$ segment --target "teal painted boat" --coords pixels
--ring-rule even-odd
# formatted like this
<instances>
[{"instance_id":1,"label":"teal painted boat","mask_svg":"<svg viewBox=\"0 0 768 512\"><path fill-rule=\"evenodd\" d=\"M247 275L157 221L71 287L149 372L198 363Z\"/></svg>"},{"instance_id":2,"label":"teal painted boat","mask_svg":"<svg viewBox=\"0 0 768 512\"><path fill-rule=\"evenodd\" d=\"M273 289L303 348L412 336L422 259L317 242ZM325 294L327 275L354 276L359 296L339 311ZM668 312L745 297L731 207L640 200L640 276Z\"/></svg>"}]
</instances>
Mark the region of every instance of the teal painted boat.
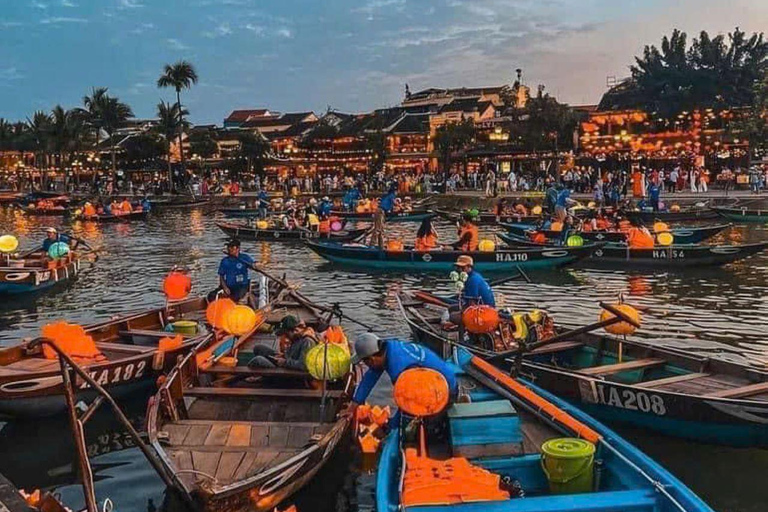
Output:
<instances>
[{"instance_id":1,"label":"teal painted boat","mask_svg":"<svg viewBox=\"0 0 768 512\"><path fill-rule=\"evenodd\" d=\"M764 210L756 209L749 209L745 207L737 208L733 207L729 208L721 207L713 207L712 209L720 215L725 218L735 222L748 223L768 223L768 209Z\"/></svg>"}]
</instances>

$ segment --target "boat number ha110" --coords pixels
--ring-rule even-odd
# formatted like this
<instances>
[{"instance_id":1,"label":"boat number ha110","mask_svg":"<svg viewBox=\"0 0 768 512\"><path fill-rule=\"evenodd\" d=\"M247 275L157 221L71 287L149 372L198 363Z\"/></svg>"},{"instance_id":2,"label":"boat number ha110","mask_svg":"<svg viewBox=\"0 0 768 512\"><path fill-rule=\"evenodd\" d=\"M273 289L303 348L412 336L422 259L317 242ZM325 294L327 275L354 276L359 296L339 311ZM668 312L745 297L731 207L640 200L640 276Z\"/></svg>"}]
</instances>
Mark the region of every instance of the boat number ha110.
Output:
<instances>
[{"instance_id":1,"label":"boat number ha110","mask_svg":"<svg viewBox=\"0 0 768 512\"><path fill-rule=\"evenodd\" d=\"M496 262L503 262L528 261L528 254L524 253L504 253L496 252Z\"/></svg>"},{"instance_id":2,"label":"boat number ha110","mask_svg":"<svg viewBox=\"0 0 768 512\"><path fill-rule=\"evenodd\" d=\"M665 415L667 411L663 398L659 395L628 389L618 389L614 387L607 387L600 383L596 383L596 402L602 404L614 407L648 413L649 412L661 416Z\"/></svg>"},{"instance_id":3,"label":"boat number ha110","mask_svg":"<svg viewBox=\"0 0 768 512\"><path fill-rule=\"evenodd\" d=\"M127 382L139 379L144 375L147 365L147 361L142 360L135 363L130 363L123 365L89 372L90 377L96 381L100 386L108 386ZM81 389L90 387L87 382L83 382L80 386Z\"/></svg>"}]
</instances>

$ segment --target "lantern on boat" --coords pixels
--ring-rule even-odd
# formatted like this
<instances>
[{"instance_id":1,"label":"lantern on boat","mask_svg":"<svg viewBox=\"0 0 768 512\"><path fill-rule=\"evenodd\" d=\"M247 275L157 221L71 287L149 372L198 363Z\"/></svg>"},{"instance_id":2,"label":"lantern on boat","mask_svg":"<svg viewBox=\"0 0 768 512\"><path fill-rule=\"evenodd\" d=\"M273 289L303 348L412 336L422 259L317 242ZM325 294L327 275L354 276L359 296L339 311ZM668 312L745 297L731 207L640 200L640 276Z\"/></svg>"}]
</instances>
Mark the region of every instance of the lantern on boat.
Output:
<instances>
[{"instance_id":1,"label":"lantern on boat","mask_svg":"<svg viewBox=\"0 0 768 512\"><path fill-rule=\"evenodd\" d=\"M556 232L561 232L563 228L563 223L559 221L555 221L551 223L550 230Z\"/></svg>"},{"instance_id":2,"label":"lantern on boat","mask_svg":"<svg viewBox=\"0 0 768 512\"><path fill-rule=\"evenodd\" d=\"M349 352L340 345L329 343L322 343L315 346L307 352L305 359L305 365L309 373L314 379L332 381L343 378L350 371L351 365L351 358Z\"/></svg>"},{"instance_id":3,"label":"lantern on boat","mask_svg":"<svg viewBox=\"0 0 768 512\"><path fill-rule=\"evenodd\" d=\"M236 305L225 314L224 329L229 333L236 336L241 336L253 330L256 326L259 320L257 313L251 307L244 305Z\"/></svg>"},{"instance_id":4,"label":"lantern on boat","mask_svg":"<svg viewBox=\"0 0 768 512\"><path fill-rule=\"evenodd\" d=\"M389 252L402 252L404 249L404 245L402 241L398 240L389 240L386 246L386 250Z\"/></svg>"},{"instance_id":5,"label":"lantern on boat","mask_svg":"<svg viewBox=\"0 0 768 512\"><path fill-rule=\"evenodd\" d=\"M669 227L666 223L658 221L654 223L653 227L653 231L656 233L660 233L667 232L669 231Z\"/></svg>"},{"instance_id":6,"label":"lantern on boat","mask_svg":"<svg viewBox=\"0 0 768 512\"><path fill-rule=\"evenodd\" d=\"M12 235L4 235L0 237L0 252L5 253L10 253L14 251L18 248L19 242L17 238Z\"/></svg>"},{"instance_id":7,"label":"lantern on boat","mask_svg":"<svg viewBox=\"0 0 768 512\"><path fill-rule=\"evenodd\" d=\"M587 206L590 209L594 209L596 207L596 203L594 201L590 201Z\"/></svg>"},{"instance_id":8,"label":"lantern on boat","mask_svg":"<svg viewBox=\"0 0 768 512\"><path fill-rule=\"evenodd\" d=\"M482 252L494 252L495 250L495 244L492 240L486 239L484 239L479 242L478 247L479 251Z\"/></svg>"},{"instance_id":9,"label":"lantern on boat","mask_svg":"<svg viewBox=\"0 0 768 512\"><path fill-rule=\"evenodd\" d=\"M336 232L340 231L343 227L341 222L338 220L333 220L330 225L331 231Z\"/></svg>"},{"instance_id":10,"label":"lantern on boat","mask_svg":"<svg viewBox=\"0 0 768 512\"><path fill-rule=\"evenodd\" d=\"M159 340L158 345L158 351L163 352L172 351L182 347L183 343L183 338L181 334L177 334L176 336L170 337L164 337Z\"/></svg>"},{"instance_id":11,"label":"lantern on boat","mask_svg":"<svg viewBox=\"0 0 768 512\"><path fill-rule=\"evenodd\" d=\"M447 406L450 394L449 386L444 376L437 371L425 368L411 368L402 373L394 384L393 393L394 400L399 409L411 416L418 417L426 417L438 414Z\"/></svg>"},{"instance_id":12,"label":"lantern on boat","mask_svg":"<svg viewBox=\"0 0 768 512\"><path fill-rule=\"evenodd\" d=\"M674 237L671 233L667 232L662 232L657 234L657 240L660 246L668 246L672 245L674 241Z\"/></svg>"},{"instance_id":13,"label":"lantern on boat","mask_svg":"<svg viewBox=\"0 0 768 512\"><path fill-rule=\"evenodd\" d=\"M267 221L265 220L258 220L256 223L256 227L259 229L267 229L269 225Z\"/></svg>"},{"instance_id":14,"label":"lantern on boat","mask_svg":"<svg viewBox=\"0 0 768 512\"><path fill-rule=\"evenodd\" d=\"M70 251L69 246L64 242L55 242L49 247L48 252L48 256L52 259L58 259L63 257L67 255Z\"/></svg>"},{"instance_id":15,"label":"lantern on boat","mask_svg":"<svg viewBox=\"0 0 768 512\"><path fill-rule=\"evenodd\" d=\"M580 247L584 245L584 239L579 235L570 235L566 241L566 246L571 247Z\"/></svg>"},{"instance_id":16,"label":"lantern on boat","mask_svg":"<svg viewBox=\"0 0 768 512\"><path fill-rule=\"evenodd\" d=\"M225 325L226 314L237 305L234 301L228 298L220 298L211 302L206 309L206 318L209 324L216 328L223 329Z\"/></svg>"},{"instance_id":17,"label":"lantern on boat","mask_svg":"<svg viewBox=\"0 0 768 512\"><path fill-rule=\"evenodd\" d=\"M187 297L191 290L192 285L191 278L187 273L180 270L173 270L164 278L163 285L163 290L168 300L181 300Z\"/></svg>"},{"instance_id":18,"label":"lantern on boat","mask_svg":"<svg viewBox=\"0 0 768 512\"><path fill-rule=\"evenodd\" d=\"M679 205L675 204L672 204L669 211L675 213L680 212L681 209Z\"/></svg>"},{"instance_id":19,"label":"lantern on boat","mask_svg":"<svg viewBox=\"0 0 768 512\"><path fill-rule=\"evenodd\" d=\"M474 305L467 308L462 314L462 322L467 331L474 334L484 334L494 331L498 326L500 321L498 311L494 308L487 305Z\"/></svg>"},{"instance_id":20,"label":"lantern on boat","mask_svg":"<svg viewBox=\"0 0 768 512\"><path fill-rule=\"evenodd\" d=\"M544 233L540 232L535 232L532 236L532 241L539 244L543 244L547 242L546 236Z\"/></svg>"},{"instance_id":21,"label":"lantern on boat","mask_svg":"<svg viewBox=\"0 0 768 512\"><path fill-rule=\"evenodd\" d=\"M539 205L537 205L532 208L531 213L535 216L541 215L543 210L541 209L543 208Z\"/></svg>"},{"instance_id":22,"label":"lantern on boat","mask_svg":"<svg viewBox=\"0 0 768 512\"><path fill-rule=\"evenodd\" d=\"M605 331L612 334L621 335L631 335L636 331L636 327L629 323L622 321L604 327ZM611 306L639 324L641 323L641 315L635 308L627 304L615 304ZM600 321L603 322L616 318L614 314L606 310L603 310L600 315Z\"/></svg>"}]
</instances>

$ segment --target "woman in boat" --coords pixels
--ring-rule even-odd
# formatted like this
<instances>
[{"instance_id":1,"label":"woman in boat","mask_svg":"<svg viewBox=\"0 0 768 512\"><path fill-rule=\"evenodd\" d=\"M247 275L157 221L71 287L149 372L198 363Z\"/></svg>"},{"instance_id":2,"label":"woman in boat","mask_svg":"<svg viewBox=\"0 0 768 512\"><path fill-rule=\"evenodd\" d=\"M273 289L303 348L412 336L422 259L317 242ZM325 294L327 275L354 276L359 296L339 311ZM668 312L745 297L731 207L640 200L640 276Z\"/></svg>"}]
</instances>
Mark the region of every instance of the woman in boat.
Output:
<instances>
[{"instance_id":1,"label":"woman in boat","mask_svg":"<svg viewBox=\"0 0 768 512\"><path fill-rule=\"evenodd\" d=\"M479 243L479 231L477 226L474 222L474 217L469 213L464 213L458 229L458 233L459 239L451 245L455 249L464 252L473 252L477 250Z\"/></svg>"},{"instance_id":2,"label":"woman in boat","mask_svg":"<svg viewBox=\"0 0 768 512\"><path fill-rule=\"evenodd\" d=\"M587 217L582 226L582 230L585 232L599 231L596 212L594 210L590 210L587 215Z\"/></svg>"},{"instance_id":3,"label":"woman in boat","mask_svg":"<svg viewBox=\"0 0 768 512\"><path fill-rule=\"evenodd\" d=\"M631 226L627 232L627 241L630 249L646 249L654 247L654 240L653 236L647 228L638 220L634 220Z\"/></svg>"},{"instance_id":4,"label":"woman in boat","mask_svg":"<svg viewBox=\"0 0 768 512\"><path fill-rule=\"evenodd\" d=\"M414 250L419 251L429 251L438 248L438 235L434 228L430 217L426 217L422 222L417 233Z\"/></svg>"}]
</instances>

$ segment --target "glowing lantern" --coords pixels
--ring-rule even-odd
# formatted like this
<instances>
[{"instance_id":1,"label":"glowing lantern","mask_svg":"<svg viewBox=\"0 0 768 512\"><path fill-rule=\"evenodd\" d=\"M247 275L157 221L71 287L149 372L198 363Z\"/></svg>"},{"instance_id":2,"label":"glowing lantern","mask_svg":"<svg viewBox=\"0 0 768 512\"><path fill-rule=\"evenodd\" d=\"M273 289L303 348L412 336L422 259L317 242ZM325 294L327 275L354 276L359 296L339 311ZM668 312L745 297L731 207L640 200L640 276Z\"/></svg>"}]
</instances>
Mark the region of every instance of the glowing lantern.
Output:
<instances>
[{"instance_id":1,"label":"glowing lantern","mask_svg":"<svg viewBox=\"0 0 768 512\"><path fill-rule=\"evenodd\" d=\"M545 244L547 240L545 234L541 232L536 232L532 237L532 241L539 244Z\"/></svg>"},{"instance_id":2,"label":"glowing lantern","mask_svg":"<svg viewBox=\"0 0 768 512\"><path fill-rule=\"evenodd\" d=\"M229 333L236 336L241 336L253 330L256 326L259 320L257 313L251 307L244 305L236 305L228 311L225 315L224 323L225 325L224 329Z\"/></svg>"},{"instance_id":3,"label":"glowing lantern","mask_svg":"<svg viewBox=\"0 0 768 512\"><path fill-rule=\"evenodd\" d=\"M588 208L592 209L596 207L596 203L594 201L590 201L587 206Z\"/></svg>"},{"instance_id":4,"label":"glowing lantern","mask_svg":"<svg viewBox=\"0 0 768 512\"><path fill-rule=\"evenodd\" d=\"M5 253L10 253L14 251L18 248L19 243L16 237L12 235L4 235L0 237L0 252Z\"/></svg>"},{"instance_id":5,"label":"glowing lantern","mask_svg":"<svg viewBox=\"0 0 768 512\"><path fill-rule=\"evenodd\" d=\"M387 243L386 250L390 252L402 252L404 249L404 245L402 241L398 240L389 240Z\"/></svg>"},{"instance_id":6,"label":"glowing lantern","mask_svg":"<svg viewBox=\"0 0 768 512\"><path fill-rule=\"evenodd\" d=\"M48 252L48 256L52 259L58 259L63 257L67 255L70 251L69 246L64 242L55 242L49 247Z\"/></svg>"},{"instance_id":7,"label":"glowing lantern","mask_svg":"<svg viewBox=\"0 0 768 512\"><path fill-rule=\"evenodd\" d=\"M479 242L478 247L479 251L482 252L494 252L495 250L495 244L492 240L484 239Z\"/></svg>"},{"instance_id":8,"label":"glowing lantern","mask_svg":"<svg viewBox=\"0 0 768 512\"><path fill-rule=\"evenodd\" d=\"M567 238L566 245L569 247L580 247L584 245L584 240L581 236L577 235L572 235Z\"/></svg>"},{"instance_id":9,"label":"glowing lantern","mask_svg":"<svg viewBox=\"0 0 768 512\"><path fill-rule=\"evenodd\" d=\"M670 208L670 212L675 212L673 213L680 212L681 209L679 205L675 204L672 204Z\"/></svg>"},{"instance_id":10,"label":"glowing lantern","mask_svg":"<svg viewBox=\"0 0 768 512\"><path fill-rule=\"evenodd\" d=\"M330 226L332 231L337 232L341 230L342 228L343 227L341 222L337 220L332 222Z\"/></svg>"},{"instance_id":11,"label":"glowing lantern","mask_svg":"<svg viewBox=\"0 0 768 512\"><path fill-rule=\"evenodd\" d=\"M448 384L444 376L437 371L425 368L411 368L402 373L394 384L393 397L398 408L410 416L421 417L433 416L441 412L448 404L450 393Z\"/></svg>"},{"instance_id":12,"label":"glowing lantern","mask_svg":"<svg viewBox=\"0 0 768 512\"><path fill-rule=\"evenodd\" d=\"M551 223L550 230L556 232L561 232L563 228L563 223L558 221L556 221Z\"/></svg>"},{"instance_id":13,"label":"glowing lantern","mask_svg":"<svg viewBox=\"0 0 768 512\"><path fill-rule=\"evenodd\" d=\"M318 344L308 351L305 360L305 365L311 376L315 379L333 381L343 378L350 370L351 366L351 358L349 352L339 345L330 343L328 344Z\"/></svg>"},{"instance_id":14,"label":"glowing lantern","mask_svg":"<svg viewBox=\"0 0 768 512\"><path fill-rule=\"evenodd\" d=\"M166 296L170 300L181 300L185 298L189 295L192 286L191 277L185 272L174 270L169 273L164 279L163 284L163 290Z\"/></svg>"},{"instance_id":15,"label":"glowing lantern","mask_svg":"<svg viewBox=\"0 0 768 512\"><path fill-rule=\"evenodd\" d=\"M267 229L268 227L268 222L265 220L258 220L256 223L257 228L260 229Z\"/></svg>"},{"instance_id":16,"label":"glowing lantern","mask_svg":"<svg viewBox=\"0 0 768 512\"><path fill-rule=\"evenodd\" d=\"M669 231L669 227L666 223L662 222L658 221L660 222L655 222L653 226L653 231L656 233L661 233Z\"/></svg>"},{"instance_id":17,"label":"glowing lantern","mask_svg":"<svg viewBox=\"0 0 768 512\"><path fill-rule=\"evenodd\" d=\"M158 347L159 352L163 352L175 350L181 347L183 343L183 337L178 333L175 337L164 337L159 340Z\"/></svg>"},{"instance_id":18,"label":"glowing lantern","mask_svg":"<svg viewBox=\"0 0 768 512\"><path fill-rule=\"evenodd\" d=\"M633 325L623 321L604 327L605 331L612 334L621 335L631 335L638 329ZM639 325L641 322L641 315L636 309L629 305L625 304L614 304L613 307L634 321ZM616 317L614 314L606 310L603 310L600 315L600 321L603 322Z\"/></svg>"},{"instance_id":19,"label":"glowing lantern","mask_svg":"<svg viewBox=\"0 0 768 512\"><path fill-rule=\"evenodd\" d=\"M667 232L657 233L657 240L659 244L663 246L668 246L672 245L674 241L674 237L671 233Z\"/></svg>"},{"instance_id":20,"label":"glowing lantern","mask_svg":"<svg viewBox=\"0 0 768 512\"><path fill-rule=\"evenodd\" d=\"M222 329L224 328L226 316L236 305L234 301L228 298L221 298L215 300L208 305L206 309L206 318L209 324L216 328Z\"/></svg>"},{"instance_id":21,"label":"glowing lantern","mask_svg":"<svg viewBox=\"0 0 768 512\"><path fill-rule=\"evenodd\" d=\"M99 361L104 359L103 355L96 346L92 337L88 335L82 326L75 324L70 324L64 321L57 321L42 327L41 332L41 336L53 341L58 348L71 357L92 361ZM54 350L47 345L43 345L43 356L47 359L57 359L58 355Z\"/></svg>"},{"instance_id":22,"label":"glowing lantern","mask_svg":"<svg viewBox=\"0 0 768 512\"><path fill-rule=\"evenodd\" d=\"M467 331L474 334L482 334L494 331L498 326L500 321L498 313L496 309L490 306L484 305L474 305L467 308L462 315L462 321Z\"/></svg>"},{"instance_id":23,"label":"glowing lantern","mask_svg":"<svg viewBox=\"0 0 768 512\"><path fill-rule=\"evenodd\" d=\"M541 215L543 210L542 211L542 207L538 205L537 205L532 208L531 213L536 216Z\"/></svg>"}]
</instances>

